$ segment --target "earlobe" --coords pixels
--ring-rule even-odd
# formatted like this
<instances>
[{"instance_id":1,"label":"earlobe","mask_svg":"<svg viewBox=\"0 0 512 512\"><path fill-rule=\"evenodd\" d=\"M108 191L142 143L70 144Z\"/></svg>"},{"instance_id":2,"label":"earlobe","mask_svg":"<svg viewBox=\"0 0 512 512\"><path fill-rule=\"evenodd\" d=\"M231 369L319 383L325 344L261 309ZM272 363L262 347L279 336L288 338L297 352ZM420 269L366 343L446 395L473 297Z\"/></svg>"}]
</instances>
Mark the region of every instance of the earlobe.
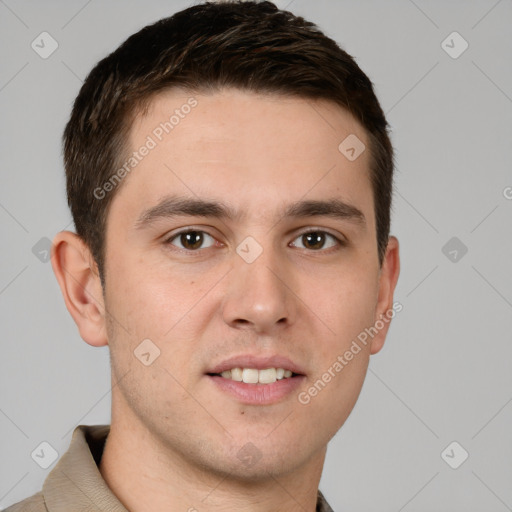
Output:
<instances>
[{"instance_id":1,"label":"earlobe","mask_svg":"<svg viewBox=\"0 0 512 512\"><path fill-rule=\"evenodd\" d=\"M379 290L375 318L375 326L378 332L372 340L371 351L372 356L382 349L391 322L391 318L394 316L393 301L394 291L397 283L400 271L399 244L396 237L390 235L379 278Z\"/></svg>"},{"instance_id":2,"label":"earlobe","mask_svg":"<svg viewBox=\"0 0 512 512\"><path fill-rule=\"evenodd\" d=\"M55 236L53 241L51 261L53 270L58 282L67 308L77 325L82 339L92 346L103 346L108 343L105 321L105 308L100 278L97 272L95 263L88 247L77 234L69 231L62 231Z\"/></svg>"}]
</instances>

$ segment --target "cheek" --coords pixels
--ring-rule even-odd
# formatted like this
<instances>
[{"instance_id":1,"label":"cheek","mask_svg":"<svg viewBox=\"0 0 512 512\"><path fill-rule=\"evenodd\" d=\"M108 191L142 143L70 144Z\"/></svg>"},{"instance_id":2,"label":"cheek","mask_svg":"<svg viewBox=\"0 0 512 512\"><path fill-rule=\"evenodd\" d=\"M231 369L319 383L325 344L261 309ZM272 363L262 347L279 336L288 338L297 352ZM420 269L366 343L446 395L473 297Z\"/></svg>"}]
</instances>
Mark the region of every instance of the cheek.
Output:
<instances>
[{"instance_id":1,"label":"cheek","mask_svg":"<svg viewBox=\"0 0 512 512\"><path fill-rule=\"evenodd\" d=\"M361 312L359 311L357 317L343 316L344 325L339 324L339 331L328 340L318 344L321 354L317 354L319 363L299 396L299 401L305 408L309 408L309 414L325 427L326 442L337 433L350 414L360 394L368 367L370 352L370 346L359 341L357 336L364 328L365 323L361 320Z\"/></svg>"},{"instance_id":2,"label":"cheek","mask_svg":"<svg viewBox=\"0 0 512 512\"><path fill-rule=\"evenodd\" d=\"M311 302L314 306L314 311L323 321L328 328L322 329L323 334L316 344L315 357L317 364L304 392L302 404L309 402L305 407L311 407L315 415L322 418L330 435L334 435L346 419L355 405L363 384L369 362L370 350L369 344L362 343L357 337L374 322L374 311L377 299L377 274L357 265L350 266L350 272L347 264L347 271L341 270L319 282L311 289L316 290Z\"/></svg>"},{"instance_id":3,"label":"cheek","mask_svg":"<svg viewBox=\"0 0 512 512\"><path fill-rule=\"evenodd\" d=\"M166 338L176 325L180 324L182 320L197 302L203 287L192 279L181 273L174 271L171 266L161 265L151 265L144 261L133 261L126 259L113 271L110 280L111 294L110 307L134 337L154 337L158 339Z\"/></svg>"},{"instance_id":4,"label":"cheek","mask_svg":"<svg viewBox=\"0 0 512 512\"><path fill-rule=\"evenodd\" d=\"M201 279L185 275L165 266L153 266L147 265L134 270L129 263L123 263L112 277L111 296L112 300L107 303L113 318L113 332L109 334L109 343L118 375L122 375L129 369L144 383L144 388L161 389L174 389L175 383L167 372L156 371L166 369L185 386L193 374L190 365L194 360L194 353L197 349L197 343L212 317L212 312L215 305L209 292L215 282L216 276ZM158 353L158 357L150 367L144 367L134 356L143 341L149 346L149 352ZM179 385L175 392L179 392Z\"/></svg>"},{"instance_id":5,"label":"cheek","mask_svg":"<svg viewBox=\"0 0 512 512\"><path fill-rule=\"evenodd\" d=\"M373 324L375 308L377 303L378 291L377 275L362 268L359 272L356 266L347 266L347 270L340 269L338 272L331 274L311 288L311 281L308 286L315 291L310 300L311 308L323 321L326 327L324 330L329 341L323 345L330 351L334 346L341 349L367 327Z\"/></svg>"}]
</instances>

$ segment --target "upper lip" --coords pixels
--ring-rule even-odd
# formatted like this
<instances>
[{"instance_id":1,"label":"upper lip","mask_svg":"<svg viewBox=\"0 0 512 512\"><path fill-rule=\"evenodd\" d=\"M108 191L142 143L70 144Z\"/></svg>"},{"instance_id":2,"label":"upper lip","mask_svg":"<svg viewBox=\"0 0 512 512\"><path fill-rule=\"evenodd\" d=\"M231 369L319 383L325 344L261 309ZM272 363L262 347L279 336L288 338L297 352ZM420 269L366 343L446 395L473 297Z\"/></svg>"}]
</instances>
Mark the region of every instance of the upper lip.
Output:
<instances>
[{"instance_id":1,"label":"upper lip","mask_svg":"<svg viewBox=\"0 0 512 512\"><path fill-rule=\"evenodd\" d=\"M243 355L233 356L217 364L209 369L206 373L212 373L219 374L224 371L230 370L234 368L249 368L261 370L271 368L282 368L286 370L290 370L296 374L304 375L305 373L304 369L287 357L279 355L267 356L245 354Z\"/></svg>"}]
</instances>

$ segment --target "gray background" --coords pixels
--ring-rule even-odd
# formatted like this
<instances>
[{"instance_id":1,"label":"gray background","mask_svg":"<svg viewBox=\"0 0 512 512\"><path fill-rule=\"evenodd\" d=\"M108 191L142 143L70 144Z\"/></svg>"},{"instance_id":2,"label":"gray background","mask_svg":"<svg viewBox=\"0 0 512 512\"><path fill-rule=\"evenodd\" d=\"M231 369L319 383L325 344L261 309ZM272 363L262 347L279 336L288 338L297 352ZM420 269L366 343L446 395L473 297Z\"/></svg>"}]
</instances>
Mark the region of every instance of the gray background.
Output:
<instances>
[{"instance_id":1,"label":"gray background","mask_svg":"<svg viewBox=\"0 0 512 512\"><path fill-rule=\"evenodd\" d=\"M402 271L395 297L404 307L394 320L383 352L373 357L363 391L351 417L331 443L320 487L336 511L512 511L512 236L512 68L512 1L326 1L284 0L277 3L318 23L323 30L341 44L370 76L393 130L397 167L392 230L401 242ZM30 455L45 440L61 454L67 449L73 428L79 424L110 423L110 380L107 348L94 349L82 341L66 309L49 262L44 262L45 238L52 239L57 231L73 228L66 204L60 138L73 100L91 66L140 27L192 4L188 1L30 1L0 0L0 109L1 170L0 209L1 242L0 295L2 339L0 378L0 432L1 438L0 509L39 490L50 469L41 469ZM49 32L60 46L45 60L30 47L43 30ZM455 470L445 462L460 463L461 449L448 450L449 459L440 455L453 440L469 453L469 458ZM444 39L456 30L470 45L457 59L444 51L459 52L461 39ZM453 236L455 245L442 249Z\"/></svg>"}]
</instances>

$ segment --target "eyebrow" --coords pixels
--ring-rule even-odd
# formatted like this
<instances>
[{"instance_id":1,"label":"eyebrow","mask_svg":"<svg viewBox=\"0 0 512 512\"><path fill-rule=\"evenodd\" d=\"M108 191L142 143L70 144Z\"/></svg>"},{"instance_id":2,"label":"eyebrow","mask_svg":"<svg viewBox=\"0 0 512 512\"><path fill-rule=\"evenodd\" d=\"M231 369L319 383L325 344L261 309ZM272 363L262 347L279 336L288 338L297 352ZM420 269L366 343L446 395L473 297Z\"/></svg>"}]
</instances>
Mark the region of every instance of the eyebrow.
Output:
<instances>
[{"instance_id":1,"label":"eyebrow","mask_svg":"<svg viewBox=\"0 0 512 512\"><path fill-rule=\"evenodd\" d=\"M216 218L222 220L227 219L231 220L241 218L242 214L230 206L219 202L200 199L172 196L166 196L155 205L143 211L136 220L135 225L136 230L145 229L159 220L168 219L180 216L188 216ZM328 200L302 200L287 206L279 216L281 218L299 218L324 216L352 222L362 227L366 226L366 218L360 209L339 199L330 199Z\"/></svg>"}]
</instances>

